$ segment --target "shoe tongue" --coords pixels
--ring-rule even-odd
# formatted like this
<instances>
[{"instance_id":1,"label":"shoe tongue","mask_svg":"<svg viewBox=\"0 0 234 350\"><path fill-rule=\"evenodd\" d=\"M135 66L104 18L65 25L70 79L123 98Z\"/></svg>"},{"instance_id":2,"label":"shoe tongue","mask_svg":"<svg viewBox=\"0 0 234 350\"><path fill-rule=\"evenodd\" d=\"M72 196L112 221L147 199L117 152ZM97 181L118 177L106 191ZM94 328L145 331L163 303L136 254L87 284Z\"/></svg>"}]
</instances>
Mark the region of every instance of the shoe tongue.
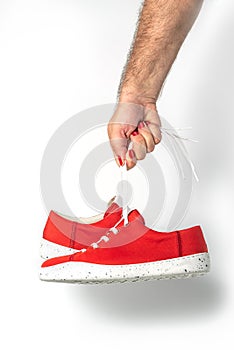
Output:
<instances>
[{"instance_id":1,"label":"shoe tongue","mask_svg":"<svg viewBox=\"0 0 234 350\"><path fill-rule=\"evenodd\" d=\"M120 213L122 209L122 208L119 207L119 205L113 202L114 203L109 204L111 205L109 206L104 214L104 218L105 218L110 215L113 214Z\"/></svg>"},{"instance_id":2,"label":"shoe tongue","mask_svg":"<svg viewBox=\"0 0 234 350\"><path fill-rule=\"evenodd\" d=\"M121 216L122 214L122 207L121 207L117 204L114 202L112 202L105 212L104 217L105 218L108 216L116 215L116 214ZM128 215L128 219L130 223L131 222L137 220L141 221L144 225L145 223L145 221L143 217L138 211L139 210L133 209L135 210L130 211Z\"/></svg>"},{"instance_id":3,"label":"shoe tongue","mask_svg":"<svg viewBox=\"0 0 234 350\"><path fill-rule=\"evenodd\" d=\"M143 217L138 211L138 210L135 209L133 210L128 214L128 218L129 222L131 222L136 220L141 221L144 225L145 223L145 221Z\"/></svg>"}]
</instances>

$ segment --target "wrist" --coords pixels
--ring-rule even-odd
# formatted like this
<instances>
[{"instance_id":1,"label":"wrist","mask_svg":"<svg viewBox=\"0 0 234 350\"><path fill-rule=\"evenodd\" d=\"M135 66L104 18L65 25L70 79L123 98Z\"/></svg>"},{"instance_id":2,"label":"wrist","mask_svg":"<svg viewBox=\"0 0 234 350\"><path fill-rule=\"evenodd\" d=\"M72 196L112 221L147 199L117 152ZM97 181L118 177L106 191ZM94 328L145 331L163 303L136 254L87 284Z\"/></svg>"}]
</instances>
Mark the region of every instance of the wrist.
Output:
<instances>
[{"instance_id":1,"label":"wrist","mask_svg":"<svg viewBox=\"0 0 234 350\"><path fill-rule=\"evenodd\" d=\"M118 97L118 102L121 103L132 103L141 105L146 108L153 109L151 110L156 110L156 99L155 97L145 93L138 91L121 91Z\"/></svg>"}]
</instances>

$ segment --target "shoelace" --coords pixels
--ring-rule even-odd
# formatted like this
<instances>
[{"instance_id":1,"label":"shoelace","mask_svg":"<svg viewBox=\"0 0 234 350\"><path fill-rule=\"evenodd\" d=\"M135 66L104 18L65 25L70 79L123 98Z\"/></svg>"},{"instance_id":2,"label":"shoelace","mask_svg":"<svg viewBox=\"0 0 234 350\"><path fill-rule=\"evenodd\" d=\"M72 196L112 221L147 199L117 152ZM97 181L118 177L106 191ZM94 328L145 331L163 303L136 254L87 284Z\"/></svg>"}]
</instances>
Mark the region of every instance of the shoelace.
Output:
<instances>
[{"instance_id":1,"label":"shoelace","mask_svg":"<svg viewBox=\"0 0 234 350\"><path fill-rule=\"evenodd\" d=\"M125 227L128 223L128 220L129 208L127 204L127 187L126 189L127 183L127 170L126 161L125 164L121 167L120 168L121 174L122 192L122 216L124 220L124 225Z\"/></svg>"},{"instance_id":2,"label":"shoelace","mask_svg":"<svg viewBox=\"0 0 234 350\"><path fill-rule=\"evenodd\" d=\"M110 240L109 235L112 233L116 235L118 234L119 230L117 229L117 225L121 223L123 219L122 217L116 224L107 231L106 235L101 236L99 240L91 244L91 247L95 249L98 248L99 248L99 244L104 241L104 242L108 242Z\"/></svg>"},{"instance_id":3,"label":"shoelace","mask_svg":"<svg viewBox=\"0 0 234 350\"><path fill-rule=\"evenodd\" d=\"M128 219L128 215L131 209L127 206L126 195L127 172L127 169L126 164L122 167L120 167L121 175L121 185L122 183L121 189L121 193L117 193L116 197L114 201L114 202L120 204L118 205L122 207L122 214L121 218L117 221L115 225L109 229L108 230L106 234L100 237L98 241L94 242L89 246L95 249L99 248L99 244L102 242L107 242L110 240L109 235L112 233L116 235L117 235L119 231L117 227L123 220L124 222L124 226L125 226L129 223ZM82 248L79 253L84 253L88 250L86 248Z\"/></svg>"},{"instance_id":4,"label":"shoelace","mask_svg":"<svg viewBox=\"0 0 234 350\"><path fill-rule=\"evenodd\" d=\"M108 242L110 240L109 235L112 233L116 235L118 234L119 230L118 231L117 227L124 219L125 218L121 217L116 224L107 231L106 235L101 236L98 241L92 243L90 246L91 247L94 249L95 249L99 248L99 244L102 242ZM82 248L79 253L83 253L87 251L87 249L86 248Z\"/></svg>"},{"instance_id":5,"label":"shoelace","mask_svg":"<svg viewBox=\"0 0 234 350\"><path fill-rule=\"evenodd\" d=\"M121 175L121 184L122 182L121 194L117 194L116 197L115 202L120 204L122 208L122 216L116 224L107 231L106 235L101 236L98 241L94 242L90 245L94 249L98 249L101 242L107 242L110 240L109 235L112 233L116 235L119 231L116 227L124 220L124 227L129 223L128 219L128 215L130 211L129 207L127 206L126 199L126 194L127 172L127 167L125 162L124 166L120 167ZM197 181L199 181L198 177L196 173L194 165L189 157L189 155L185 147L181 147L183 146L177 140L183 140L187 141L198 142L198 141L190 138L186 138L176 134L176 133L169 131L172 130L186 130L191 129L191 127L181 128L170 128L160 127L161 132L171 137L175 141L189 163L191 167L194 176ZM171 145L174 152L174 155L177 159L179 167L183 177L184 177L184 173L181 164L180 159L178 158L176 149L173 143L169 141ZM88 249L84 248L79 252L84 253Z\"/></svg>"},{"instance_id":6,"label":"shoelace","mask_svg":"<svg viewBox=\"0 0 234 350\"><path fill-rule=\"evenodd\" d=\"M179 128L170 128L160 127L161 133L167 135L171 138L168 138L169 142L172 147L174 155L177 160L178 165L182 175L184 179L185 177L184 172L182 166L181 167L181 162L178 156L175 145L171 142L172 140L176 142L177 146L179 147L183 154L186 159L190 165L193 175L198 183L199 179L195 169L195 167L189 155L187 149L184 147L185 146L178 141L181 140L194 142L198 142L199 141L189 138L183 137L173 132L170 132L170 130L186 130L191 129L191 127Z\"/></svg>"},{"instance_id":7,"label":"shoelace","mask_svg":"<svg viewBox=\"0 0 234 350\"><path fill-rule=\"evenodd\" d=\"M94 242L89 246L95 249L99 248L99 244L102 242L107 242L110 240L109 236L112 232L115 236L116 235L120 232L119 231L117 227L123 220L124 222L124 226L125 226L129 223L128 219L128 215L131 209L127 206L125 198L126 198L126 190L124 187L126 183L125 180L126 182L127 174L126 176L127 171L126 164L125 166L121 168L121 179L123 186L121 190L121 197L119 193L118 195L117 193L115 201L116 203L121 202L122 210L122 214L121 218L117 221L115 225L109 229L108 230L106 234L100 237L98 241ZM79 253L83 253L87 251L87 248L82 248Z\"/></svg>"},{"instance_id":8,"label":"shoelace","mask_svg":"<svg viewBox=\"0 0 234 350\"><path fill-rule=\"evenodd\" d=\"M116 203L120 202L119 203L122 208L122 215L118 222L112 227L107 231L106 235L104 235L97 241L92 243L91 246L95 249L99 248L99 244L104 241L104 242L108 242L110 240L109 235L112 233L116 235L120 231L116 228L123 220L124 222L124 226L125 226L129 223L128 219L128 215L130 211L129 206L128 208L126 197L127 199L127 192L126 188L127 180L127 169L126 162L121 168L120 166L121 176L121 194L117 193L115 201ZM85 251L87 250L85 248L80 251L86 252Z\"/></svg>"}]
</instances>

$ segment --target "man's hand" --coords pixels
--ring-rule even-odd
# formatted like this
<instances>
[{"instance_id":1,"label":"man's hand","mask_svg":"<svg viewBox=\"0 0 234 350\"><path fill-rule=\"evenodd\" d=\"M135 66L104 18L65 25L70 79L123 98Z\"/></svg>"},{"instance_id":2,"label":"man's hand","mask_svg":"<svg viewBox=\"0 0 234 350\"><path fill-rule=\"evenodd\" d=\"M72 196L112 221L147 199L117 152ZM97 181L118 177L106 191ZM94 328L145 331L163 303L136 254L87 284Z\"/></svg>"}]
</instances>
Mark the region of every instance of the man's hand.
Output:
<instances>
[{"instance_id":1,"label":"man's hand","mask_svg":"<svg viewBox=\"0 0 234 350\"><path fill-rule=\"evenodd\" d=\"M135 165L136 161L144 158L147 152L152 152L155 145L161 140L160 127L160 121L156 107L156 103L166 77L173 63L182 44L193 24L202 6L203 0L145 0L142 9L126 66L124 68L119 89L119 103L115 112L108 126L108 133L117 163L122 166L126 158L127 165L129 169ZM133 141L133 149L128 151L129 142Z\"/></svg>"},{"instance_id":2,"label":"man's hand","mask_svg":"<svg viewBox=\"0 0 234 350\"><path fill-rule=\"evenodd\" d=\"M129 103L119 103L108 125L108 133L111 145L117 163L120 167L126 162L128 170L132 168L136 165L137 160L141 160L145 158L146 154L153 151L156 143L157 145L161 139L160 125L161 126L160 120L156 108L150 108L139 104ZM132 142L132 146L128 150L130 142Z\"/></svg>"}]
</instances>

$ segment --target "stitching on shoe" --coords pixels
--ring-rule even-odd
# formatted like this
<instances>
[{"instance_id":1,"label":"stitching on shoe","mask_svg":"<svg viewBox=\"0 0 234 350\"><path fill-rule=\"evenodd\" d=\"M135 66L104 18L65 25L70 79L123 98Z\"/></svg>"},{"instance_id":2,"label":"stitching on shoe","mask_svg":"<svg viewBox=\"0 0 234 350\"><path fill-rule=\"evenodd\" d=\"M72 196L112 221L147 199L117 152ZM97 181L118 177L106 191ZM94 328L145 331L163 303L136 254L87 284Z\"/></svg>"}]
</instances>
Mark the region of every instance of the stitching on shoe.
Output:
<instances>
[{"instance_id":1,"label":"stitching on shoe","mask_svg":"<svg viewBox=\"0 0 234 350\"><path fill-rule=\"evenodd\" d=\"M176 231L177 235L177 239L178 253L179 257L182 257L182 245L180 233L179 231Z\"/></svg>"},{"instance_id":2,"label":"stitching on shoe","mask_svg":"<svg viewBox=\"0 0 234 350\"><path fill-rule=\"evenodd\" d=\"M70 238L70 248L74 249L75 242L76 230L77 226L75 221L74 223L73 221L72 226Z\"/></svg>"}]
</instances>

